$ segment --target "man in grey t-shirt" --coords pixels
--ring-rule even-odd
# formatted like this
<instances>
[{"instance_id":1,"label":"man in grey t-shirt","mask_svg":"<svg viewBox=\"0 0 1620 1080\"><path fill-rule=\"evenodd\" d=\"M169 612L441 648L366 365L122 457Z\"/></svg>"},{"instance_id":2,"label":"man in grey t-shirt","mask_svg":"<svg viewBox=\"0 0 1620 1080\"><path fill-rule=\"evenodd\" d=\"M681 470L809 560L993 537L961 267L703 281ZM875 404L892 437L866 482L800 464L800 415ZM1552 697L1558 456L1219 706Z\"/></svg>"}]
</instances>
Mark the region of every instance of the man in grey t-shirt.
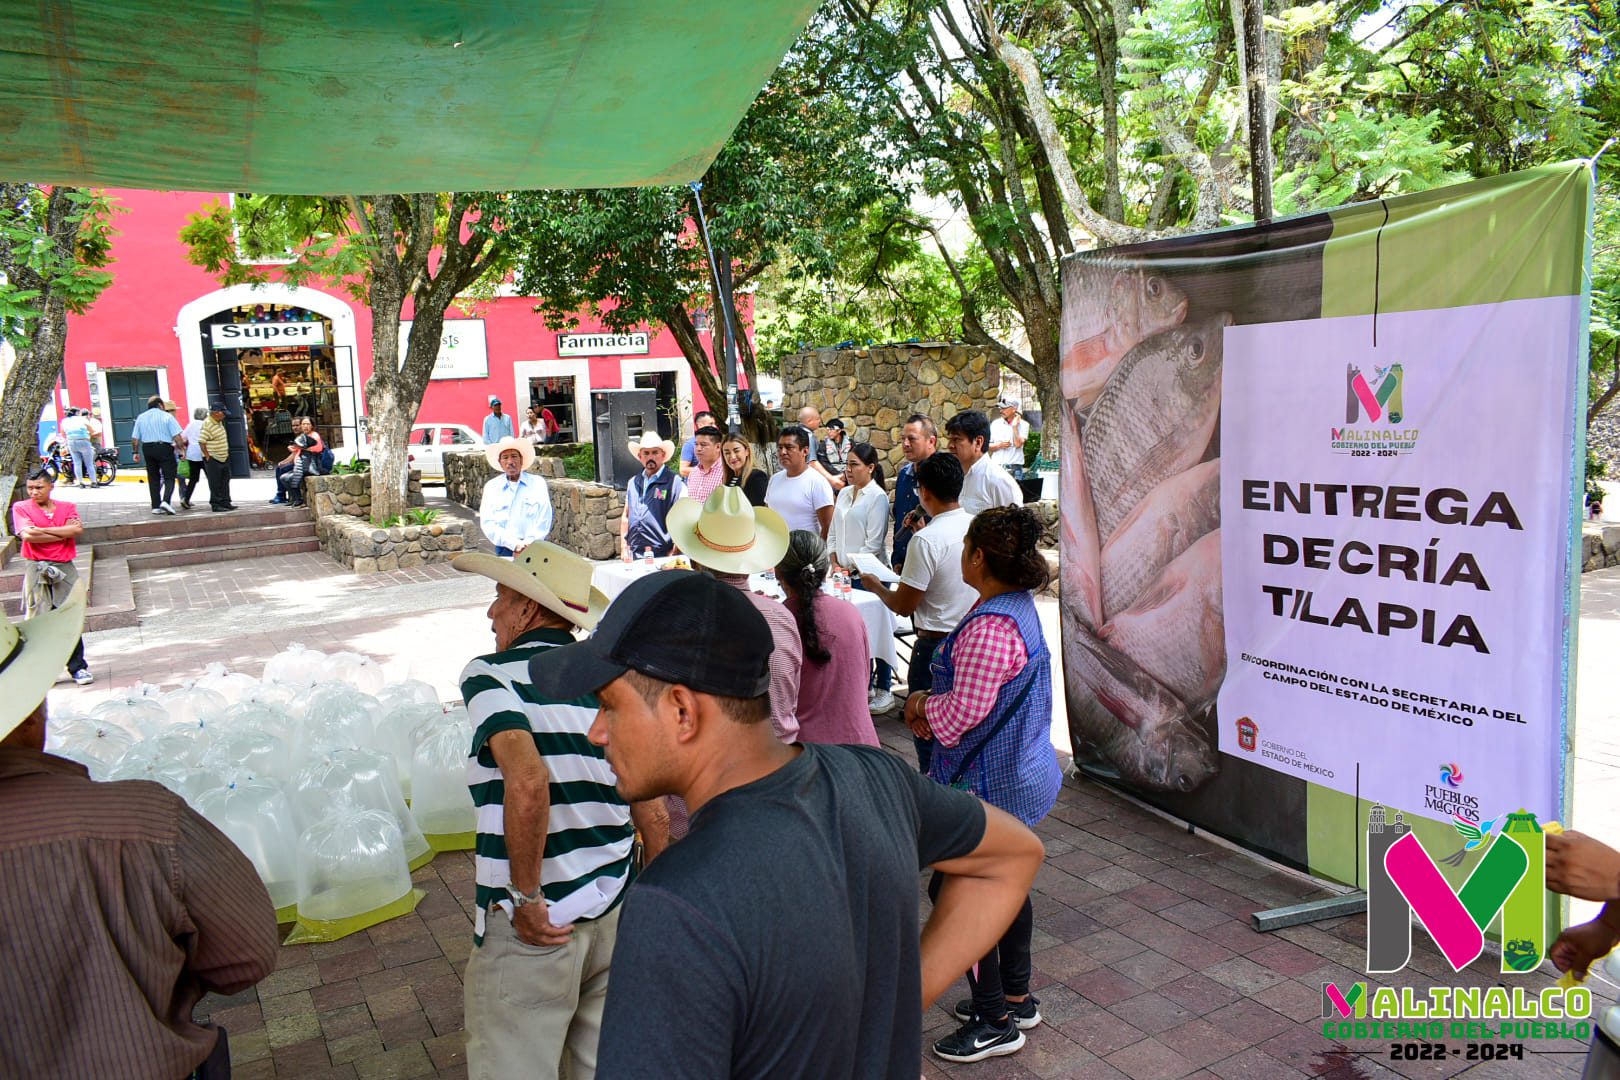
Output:
<instances>
[{"instance_id":1,"label":"man in grey t-shirt","mask_svg":"<svg viewBox=\"0 0 1620 1080\"><path fill-rule=\"evenodd\" d=\"M651 865L624 902L600 1045L597 1080L734 1077L830 1080L915 1077L920 1067L922 1009L997 942L1026 896L1042 857L1040 841L1012 816L918 775L887 751L864 747L782 745L768 722L770 635L762 617L738 591L701 574L653 574L632 584L610 607L592 638L536 656L529 669L537 693L566 699L595 691L601 706L589 738L603 749L627 801L679 794L692 810L691 832ZM944 876L923 946L919 939L917 873L931 865Z\"/></svg>"}]
</instances>

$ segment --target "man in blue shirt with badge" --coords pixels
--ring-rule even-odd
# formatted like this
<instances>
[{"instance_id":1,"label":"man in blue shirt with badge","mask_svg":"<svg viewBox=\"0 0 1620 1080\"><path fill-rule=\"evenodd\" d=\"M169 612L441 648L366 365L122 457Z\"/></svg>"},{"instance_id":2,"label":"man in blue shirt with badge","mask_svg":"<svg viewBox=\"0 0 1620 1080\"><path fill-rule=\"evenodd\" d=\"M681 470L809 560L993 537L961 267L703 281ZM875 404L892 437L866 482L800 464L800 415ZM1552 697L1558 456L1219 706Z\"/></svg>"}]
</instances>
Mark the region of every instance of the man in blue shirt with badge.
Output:
<instances>
[{"instance_id":1,"label":"man in blue shirt with badge","mask_svg":"<svg viewBox=\"0 0 1620 1080\"><path fill-rule=\"evenodd\" d=\"M626 487L624 515L621 520L622 558L629 561L649 550L656 557L668 556L673 551L674 543L666 524L668 510L685 494L685 485L679 476L665 464L674 452L674 444L668 440L661 440L654 431L644 431L639 442L630 444L630 450L642 463L644 471L631 478Z\"/></svg>"},{"instance_id":2,"label":"man in blue shirt with badge","mask_svg":"<svg viewBox=\"0 0 1620 1080\"><path fill-rule=\"evenodd\" d=\"M536 457L531 440L508 437L487 448L486 459L501 472L486 483L481 496L479 518L481 530L500 556L511 557L522 552L525 547L548 537L553 521L553 512L545 479L527 470Z\"/></svg>"},{"instance_id":3,"label":"man in blue shirt with badge","mask_svg":"<svg viewBox=\"0 0 1620 1080\"><path fill-rule=\"evenodd\" d=\"M137 463L144 461L153 513L175 515L171 502L177 479L177 452L184 444L182 429L176 419L166 409L167 403L159 396L154 395L147 401L147 409L135 418L131 438Z\"/></svg>"}]
</instances>

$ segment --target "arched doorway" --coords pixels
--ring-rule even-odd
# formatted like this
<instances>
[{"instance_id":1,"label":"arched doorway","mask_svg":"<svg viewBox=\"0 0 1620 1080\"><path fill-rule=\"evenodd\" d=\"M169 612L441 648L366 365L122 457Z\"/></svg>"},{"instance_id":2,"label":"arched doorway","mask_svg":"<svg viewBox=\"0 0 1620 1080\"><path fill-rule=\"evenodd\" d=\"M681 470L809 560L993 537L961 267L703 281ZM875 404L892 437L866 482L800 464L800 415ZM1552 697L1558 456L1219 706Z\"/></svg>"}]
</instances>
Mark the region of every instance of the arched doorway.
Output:
<instances>
[{"instance_id":1,"label":"arched doorway","mask_svg":"<svg viewBox=\"0 0 1620 1080\"><path fill-rule=\"evenodd\" d=\"M356 333L352 308L342 300L310 288L275 285L261 287L235 286L213 292L182 307L177 322L187 400L192 407L220 397L226 404L233 476L247 476L252 466L280 458L295 415L312 415L323 438L341 459L355 456L361 445Z\"/></svg>"}]
</instances>

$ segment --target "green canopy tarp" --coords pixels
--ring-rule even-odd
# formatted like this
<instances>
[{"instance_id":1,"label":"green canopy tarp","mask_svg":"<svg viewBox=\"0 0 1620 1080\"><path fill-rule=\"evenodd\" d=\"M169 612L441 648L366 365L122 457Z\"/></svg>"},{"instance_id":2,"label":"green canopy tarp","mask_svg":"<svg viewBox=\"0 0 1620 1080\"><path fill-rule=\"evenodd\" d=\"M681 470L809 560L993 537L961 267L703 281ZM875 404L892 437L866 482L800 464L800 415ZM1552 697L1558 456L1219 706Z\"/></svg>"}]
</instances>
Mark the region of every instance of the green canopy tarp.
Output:
<instances>
[{"instance_id":1,"label":"green canopy tarp","mask_svg":"<svg viewBox=\"0 0 1620 1080\"><path fill-rule=\"evenodd\" d=\"M702 173L818 5L815 0L471 0L459 3L292 0L248 3L187 0L46 0L0 4L0 179L142 188L317 194L649 185L685 182Z\"/></svg>"}]
</instances>

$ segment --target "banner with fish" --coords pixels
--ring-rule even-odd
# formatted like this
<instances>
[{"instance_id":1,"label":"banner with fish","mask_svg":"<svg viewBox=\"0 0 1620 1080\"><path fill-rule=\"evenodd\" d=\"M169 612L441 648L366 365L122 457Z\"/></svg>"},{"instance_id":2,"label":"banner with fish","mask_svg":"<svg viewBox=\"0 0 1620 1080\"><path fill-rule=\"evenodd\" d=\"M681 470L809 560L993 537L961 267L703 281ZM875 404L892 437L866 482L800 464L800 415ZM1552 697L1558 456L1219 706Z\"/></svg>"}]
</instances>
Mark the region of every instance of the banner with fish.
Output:
<instances>
[{"instance_id":1,"label":"banner with fish","mask_svg":"<svg viewBox=\"0 0 1620 1080\"><path fill-rule=\"evenodd\" d=\"M1061 390L1062 654L1076 763L1197 825L1324 876L1360 883L1359 825L1372 801L1405 811L1423 830L1513 805L1558 818L1567 780L1564 740L1572 698L1571 623L1577 585L1587 306L1583 273L1591 208L1590 167L1578 162L1261 225L1075 255L1064 262Z\"/></svg>"}]
</instances>

